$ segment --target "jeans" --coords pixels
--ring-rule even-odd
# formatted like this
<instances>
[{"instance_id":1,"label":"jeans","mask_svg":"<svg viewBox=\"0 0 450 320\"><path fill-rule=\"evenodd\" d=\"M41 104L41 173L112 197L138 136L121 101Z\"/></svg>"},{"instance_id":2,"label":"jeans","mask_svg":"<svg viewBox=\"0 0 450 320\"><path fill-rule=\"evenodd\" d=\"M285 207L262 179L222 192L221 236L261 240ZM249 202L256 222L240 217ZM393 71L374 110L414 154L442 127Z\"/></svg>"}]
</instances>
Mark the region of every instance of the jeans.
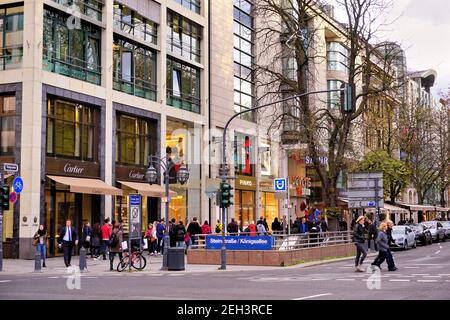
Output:
<instances>
[{"instance_id":1,"label":"jeans","mask_svg":"<svg viewBox=\"0 0 450 320\"><path fill-rule=\"evenodd\" d=\"M355 260L355 266L358 267L358 266L363 264L363 262L367 255L367 251L365 245L365 243L360 243L356 242L355 244L357 251L356 257Z\"/></svg>"},{"instance_id":2,"label":"jeans","mask_svg":"<svg viewBox=\"0 0 450 320\"><path fill-rule=\"evenodd\" d=\"M163 253L163 237L159 238L158 236L157 241L157 247L156 249L159 254L160 252Z\"/></svg>"},{"instance_id":3,"label":"jeans","mask_svg":"<svg viewBox=\"0 0 450 320\"><path fill-rule=\"evenodd\" d=\"M382 263L386 260L387 256L387 251L379 251L378 255L372 263L372 265L376 265L376 266L380 267Z\"/></svg>"},{"instance_id":4,"label":"jeans","mask_svg":"<svg viewBox=\"0 0 450 320\"><path fill-rule=\"evenodd\" d=\"M41 259L42 259L44 264L45 264L46 256L46 245L44 244L40 244L40 242L37 246L37 251L41 253Z\"/></svg>"},{"instance_id":5,"label":"jeans","mask_svg":"<svg viewBox=\"0 0 450 320\"><path fill-rule=\"evenodd\" d=\"M176 247L183 248L185 247L185 241L177 241L176 246Z\"/></svg>"},{"instance_id":6,"label":"jeans","mask_svg":"<svg viewBox=\"0 0 450 320\"><path fill-rule=\"evenodd\" d=\"M393 258L392 253L390 249L388 249L386 257L387 262L388 266L389 271L390 270L394 268L395 268L395 264Z\"/></svg>"},{"instance_id":7,"label":"jeans","mask_svg":"<svg viewBox=\"0 0 450 320\"><path fill-rule=\"evenodd\" d=\"M106 255L108 251L108 246L109 240L102 240L102 250L103 258L106 259Z\"/></svg>"},{"instance_id":8,"label":"jeans","mask_svg":"<svg viewBox=\"0 0 450 320\"><path fill-rule=\"evenodd\" d=\"M113 270L113 264L115 255L118 254L119 256L119 263L122 258L122 252L109 252L110 268L110 270Z\"/></svg>"},{"instance_id":9,"label":"jeans","mask_svg":"<svg viewBox=\"0 0 450 320\"><path fill-rule=\"evenodd\" d=\"M148 240L148 250L149 254L154 253L156 251L157 243L156 241L152 241Z\"/></svg>"}]
</instances>

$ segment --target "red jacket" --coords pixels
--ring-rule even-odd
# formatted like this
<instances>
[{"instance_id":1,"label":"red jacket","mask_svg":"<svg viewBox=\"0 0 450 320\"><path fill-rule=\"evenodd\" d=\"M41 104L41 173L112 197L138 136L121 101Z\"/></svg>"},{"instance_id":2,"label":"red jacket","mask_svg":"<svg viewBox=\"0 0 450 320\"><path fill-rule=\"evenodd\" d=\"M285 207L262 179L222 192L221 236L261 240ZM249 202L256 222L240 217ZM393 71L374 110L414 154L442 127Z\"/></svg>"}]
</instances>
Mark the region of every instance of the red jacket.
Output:
<instances>
[{"instance_id":1,"label":"red jacket","mask_svg":"<svg viewBox=\"0 0 450 320\"><path fill-rule=\"evenodd\" d=\"M205 224L203 224L201 228L202 228L202 234L211 234L211 227L209 225Z\"/></svg>"},{"instance_id":2,"label":"red jacket","mask_svg":"<svg viewBox=\"0 0 450 320\"><path fill-rule=\"evenodd\" d=\"M250 224L248 227L248 231L250 234L248 235L252 236L256 236L257 234L257 228L255 224Z\"/></svg>"},{"instance_id":3,"label":"red jacket","mask_svg":"<svg viewBox=\"0 0 450 320\"><path fill-rule=\"evenodd\" d=\"M108 224L104 224L101 228L102 240L109 240L110 236L112 232L112 228Z\"/></svg>"}]
</instances>

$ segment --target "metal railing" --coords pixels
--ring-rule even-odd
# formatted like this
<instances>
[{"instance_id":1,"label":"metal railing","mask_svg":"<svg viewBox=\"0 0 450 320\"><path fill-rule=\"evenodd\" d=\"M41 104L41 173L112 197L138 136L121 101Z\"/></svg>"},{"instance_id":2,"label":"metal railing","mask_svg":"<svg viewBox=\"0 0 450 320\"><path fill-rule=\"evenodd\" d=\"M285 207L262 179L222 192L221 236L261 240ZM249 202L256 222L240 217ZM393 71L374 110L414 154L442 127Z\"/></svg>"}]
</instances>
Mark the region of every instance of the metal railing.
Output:
<instances>
[{"instance_id":1,"label":"metal railing","mask_svg":"<svg viewBox=\"0 0 450 320\"><path fill-rule=\"evenodd\" d=\"M352 233L348 231L337 231L335 232L304 233L294 234L273 233L265 234L273 237L272 250L292 250L305 249L315 247L322 247L345 244L352 243ZM221 234L200 234L193 236L194 240L194 244L189 249L206 249L206 236L221 236ZM226 236L234 236L251 237L256 235L262 236L256 232L251 232L228 233L227 231Z\"/></svg>"}]
</instances>

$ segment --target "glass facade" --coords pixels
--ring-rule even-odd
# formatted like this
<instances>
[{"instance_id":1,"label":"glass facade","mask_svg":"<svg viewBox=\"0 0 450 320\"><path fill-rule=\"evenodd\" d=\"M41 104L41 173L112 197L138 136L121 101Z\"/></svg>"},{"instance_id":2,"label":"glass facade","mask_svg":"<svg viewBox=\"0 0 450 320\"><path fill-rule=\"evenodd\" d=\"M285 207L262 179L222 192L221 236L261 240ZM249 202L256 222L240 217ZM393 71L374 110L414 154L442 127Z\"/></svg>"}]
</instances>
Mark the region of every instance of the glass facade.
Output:
<instances>
[{"instance_id":1,"label":"glass facade","mask_svg":"<svg viewBox=\"0 0 450 320\"><path fill-rule=\"evenodd\" d=\"M188 9L197 13L200 13L200 0L176 0L174 1L182 5Z\"/></svg>"},{"instance_id":2,"label":"glass facade","mask_svg":"<svg viewBox=\"0 0 450 320\"><path fill-rule=\"evenodd\" d=\"M80 20L80 28L69 28L70 24L69 22L70 16L54 11L44 9L44 25L43 36L44 40L43 49L43 69L47 71L53 72L99 85L101 82L101 68L100 63L101 41L101 32L100 28Z\"/></svg>"},{"instance_id":3,"label":"glass facade","mask_svg":"<svg viewBox=\"0 0 450 320\"><path fill-rule=\"evenodd\" d=\"M118 36L114 34L113 55L114 66L113 75L113 86L115 90L121 91L151 100L156 101L156 94L157 90L156 79L156 52L134 43Z\"/></svg>"},{"instance_id":4,"label":"glass facade","mask_svg":"<svg viewBox=\"0 0 450 320\"><path fill-rule=\"evenodd\" d=\"M152 130L152 124L147 120L123 114L118 114L116 118L116 163L126 165L140 166L143 167L148 166L148 157L152 152L151 148Z\"/></svg>"},{"instance_id":5,"label":"glass facade","mask_svg":"<svg viewBox=\"0 0 450 320\"><path fill-rule=\"evenodd\" d=\"M237 133L235 136L234 145L234 158L235 174L250 176L254 176L255 170L255 160L254 156L255 138L245 135Z\"/></svg>"},{"instance_id":6,"label":"glass facade","mask_svg":"<svg viewBox=\"0 0 450 320\"><path fill-rule=\"evenodd\" d=\"M126 33L135 37L141 40L143 40L157 45L157 39L158 25L154 22L148 19L143 17L138 13L127 7L121 4L114 2L114 29Z\"/></svg>"},{"instance_id":7,"label":"glass facade","mask_svg":"<svg viewBox=\"0 0 450 320\"><path fill-rule=\"evenodd\" d=\"M339 110L341 107L340 94L339 90L334 92L328 92L328 107L331 109L335 109ZM342 81L336 80L331 80L327 81L327 86L328 90L333 90L340 89L340 88L343 83Z\"/></svg>"},{"instance_id":8,"label":"glass facade","mask_svg":"<svg viewBox=\"0 0 450 320\"><path fill-rule=\"evenodd\" d=\"M167 27L168 25L167 37L168 51L182 56L193 61L200 62L201 53L200 44L202 37L202 28L197 24L180 15L179 14L169 10L167 17Z\"/></svg>"},{"instance_id":9,"label":"glass facade","mask_svg":"<svg viewBox=\"0 0 450 320\"><path fill-rule=\"evenodd\" d=\"M89 161L97 161L98 157L99 132L100 114L99 110L85 105L56 99L49 99L47 109L47 139L46 137L47 156L66 158L70 158Z\"/></svg>"},{"instance_id":10,"label":"glass facade","mask_svg":"<svg viewBox=\"0 0 450 320\"><path fill-rule=\"evenodd\" d=\"M333 71L337 71L348 72L348 49L339 42L329 42L327 45L327 62L328 70Z\"/></svg>"},{"instance_id":11,"label":"glass facade","mask_svg":"<svg viewBox=\"0 0 450 320\"><path fill-rule=\"evenodd\" d=\"M4 6L0 5L0 70L12 69L21 67L23 52L23 25L24 21L23 12L23 6Z\"/></svg>"},{"instance_id":12,"label":"glass facade","mask_svg":"<svg viewBox=\"0 0 450 320\"><path fill-rule=\"evenodd\" d=\"M255 191L239 190L235 190L234 200L235 212L236 219L241 227L245 225L246 223L249 224L253 222L256 223L255 199Z\"/></svg>"},{"instance_id":13,"label":"glass facade","mask_svg":"<svg viewBox=\"0 0 450 320\"><path fill-rule=\"evenodd\" d=\"M16 123L16 100L15 95L9 95L7 96L0 96L0 134L1 132L0 141L0 156L9 155L13 155L16 143L15 135Z\"/></svg>"},{"instance_id":14,"label":"glass facade","mask_svg":"<svg viewBox=\"0 0 450 320\"><path fill-rule=\"evenodd\" d=\"M252 4L246 0L234 0L234 80L234 108L236 113L251 109L253 105L254 95L254 87L252 70L253 54L253 41L252 36L253 20L251 16ZM254 116L253 112L248 112L240 116L240 118L249 121L254 121Z\"/></svg>"},{"instance_id":15,"label":"glass facade","mask_svg":"<svg viewBox=\"0 0 450 320\"><path fill-rule=\"evenodd\" d=\"M191 111L196 113L200 113L200 73L199 69L190 66L179 61L167 58L167 104L180 109Z\"/></svg>"},{"instance_id":16,"label":"glass facade","mask_svg":"<svg viewBox=\"0 0 450 320\"><path fill-rule=\"evenodd\" d=\"M261 194L262 208L262 216L267 219L266 220L269 227L270 228L275 218L278 218L280 222L280 219L278 209L278 201L275 197L274 193L272 192L262 192Z\"/></svg>"},{"instance_id":17,"label":"glass facade","mask_svg":"<svg viewBox=\"0 0 450 320\"><path fill-rule=\"evenodd\" d=\"M52 0L57 3L68 7L72 10L83 14L99 21L102 21L102 2L95 0Z\"/></svg>"}]
</instances>

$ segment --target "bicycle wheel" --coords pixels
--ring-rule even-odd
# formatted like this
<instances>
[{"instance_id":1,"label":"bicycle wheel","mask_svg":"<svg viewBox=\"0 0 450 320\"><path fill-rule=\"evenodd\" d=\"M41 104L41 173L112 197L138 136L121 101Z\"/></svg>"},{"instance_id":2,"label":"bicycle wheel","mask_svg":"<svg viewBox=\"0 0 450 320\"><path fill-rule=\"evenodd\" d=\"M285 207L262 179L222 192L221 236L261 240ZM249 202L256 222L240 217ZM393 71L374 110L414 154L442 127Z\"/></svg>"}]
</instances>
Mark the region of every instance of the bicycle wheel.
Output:
<instances>
[{"instance_id":1,"label":"bicycle wheel","mask_svg":"<svg viewBox=\"0 0 450 320\"><path fill-rule=\"evenodd\" d=\"M146 258L141 254L137 254L137 255L133 257L132 262L132 267L140 271L144 269L146 265Z\"/></svg>"},{"instance_id":2,"label":"bicycle wheel","mask_svg":"<svg viewBox=\"0 0 450 320\"><path fill-rule=\"evenodd\" d=\"M128 256L124 256L119 262L117 266L117 271L120 272L124 271L128 266L129 264L129 258Z\"/></svg>"}]
</instances>

